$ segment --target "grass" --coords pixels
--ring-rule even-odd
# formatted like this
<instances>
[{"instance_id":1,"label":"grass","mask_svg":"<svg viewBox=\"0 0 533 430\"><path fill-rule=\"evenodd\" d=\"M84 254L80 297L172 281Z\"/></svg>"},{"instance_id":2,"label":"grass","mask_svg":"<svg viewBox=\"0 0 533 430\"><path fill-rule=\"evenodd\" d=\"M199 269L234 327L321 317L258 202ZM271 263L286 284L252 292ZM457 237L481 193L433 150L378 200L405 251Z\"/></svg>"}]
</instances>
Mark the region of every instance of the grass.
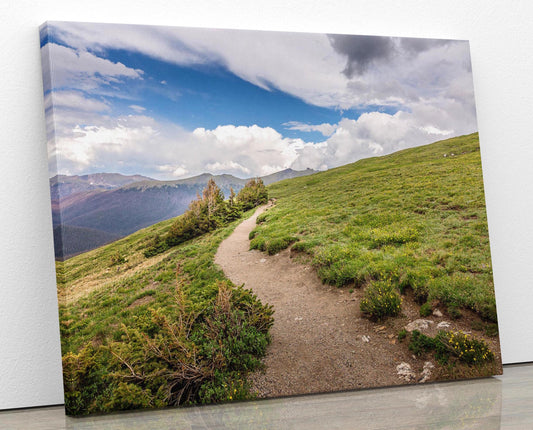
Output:
<instances>
[{"instance_id":1,"label":"grass","mask_svg":"<svg viewBox=\"0 0 533 430\"><path fill-rule=\"evenodd\" d=\"M309 176L282 181L268 186L269 196L277 199L276 205L262 216L252 234L251 246L272 253L286 247L308 255L323 282L338 286L350 285L354 287L366 286L375 281L391 281L401 291L411 288L420 304L436 299L453 310L464 308L473 310L486 320L497 321L478 137L477 133L446 140L380 157L367 159Z\"/></svg>"},{"instance_id":2,"label":"grass","mask_svg":"<svg viewBox=\"0 0 533 430\"><path fill-rule=\"evenodd\" d=\"M68 412L73 414L181 404L206 403L251 398L245 374L258 368L269 340L268 330L272 322L272 309L261 304L252 293L230 283L213 261L220 242L230 234L241 219L148 258L143 253L149 246L168 233L174 219L141 230L125 238L57 264L64 373ZM269 196L276 198L276 205L260 216L256 227L250 235L251 247L273 254L289 247L312 262L323 282L341 287L366 288L364 312L378 319L397 315L402 300L397 293L411 289L420 304L438 301L446 305L449 316L460 318L462 308L471 309L487 320L496 322L496 315L478 139L477 133L358 162L309 176L282 181L268 186ZM486 330L497 333L492 323Z\"/></svg>"},{"instance_id":3,"label":"grass","mask_svg":"<svg viewBox=\"0 0 533 430\"><path fill-rule=\"evenodd\" d=\"M260 360L269 341L268 330L272 322L272 310L264 305L249 291L232 284L214 262L214 256L221 241L230 234L241 220L170 249L164 253L148 259L143 256L143 252L156 235L164 235L174 220L169 220L139 231L114 243L57 263L61 338L64 361L67 410L71 415L143 407L165 406L174 404L224 401L251 397L247 386L244 382L246 373L260 366ZM192 382L178 389L175 381L167 375L182 375L185 364L187 369L194 368L198 372L190 376ZM145 379L132 380L128 364ZM161 348L170 350L168 358L153 353ZM155 342L165 346L158 349Z\"/></svg>"}]
</instances>

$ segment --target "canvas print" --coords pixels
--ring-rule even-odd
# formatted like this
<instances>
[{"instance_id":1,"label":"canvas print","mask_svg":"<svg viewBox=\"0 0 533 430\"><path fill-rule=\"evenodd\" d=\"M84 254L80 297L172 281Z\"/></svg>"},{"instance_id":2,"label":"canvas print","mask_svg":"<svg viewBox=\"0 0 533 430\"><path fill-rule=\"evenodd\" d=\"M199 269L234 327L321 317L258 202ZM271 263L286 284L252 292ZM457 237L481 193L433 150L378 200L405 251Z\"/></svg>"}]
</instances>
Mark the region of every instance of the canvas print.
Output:
<instances>
[{"instance_id":1,"label":"canvas print","mask_svg":"<svg viewBox=\"0 0 533 430\"><path fill-rule=\"evenodd\" d=\"M62 22L48 22L41 27L41 42L66 410L70 416L132 409L204 404L489 376L502 372L469 45L467 41L328 34L295 33Z\"/></svg>"}]
</instances>

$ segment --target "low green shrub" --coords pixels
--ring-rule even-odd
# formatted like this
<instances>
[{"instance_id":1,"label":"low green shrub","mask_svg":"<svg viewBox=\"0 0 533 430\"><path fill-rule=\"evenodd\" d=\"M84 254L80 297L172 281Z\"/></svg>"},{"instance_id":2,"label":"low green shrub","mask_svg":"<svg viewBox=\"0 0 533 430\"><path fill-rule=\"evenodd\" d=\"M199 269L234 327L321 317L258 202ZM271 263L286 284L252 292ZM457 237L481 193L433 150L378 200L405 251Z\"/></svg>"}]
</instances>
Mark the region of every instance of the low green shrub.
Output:
<instances>
[{"instance_id":1,"label":"low green shrub","mask_svg":"<svg viewBox=\"0 0 533 430\"><path fill-rule=\"evenodd\" d=\"M62 357L63 373L63 379L65 395L65 407L67 415L75 415L91 413L98 410L94 400L105 391L109 381L106 374L105 368L102 364L103 359L100 349L88 344L77 353L68 352Z\"/></svg>"},{"instance_id":2,"label":"low green shrub","mask_svg":"<svg viewBox=\"0 0 533 430\"><path fill-rule=\"evenodd\" d=\"M316 242L312 241L299 241L295 243L294 243L292 247L291 248L292 251L306 253L312 254L310 252L317 244Z\"/></svg>"},{"instance_id":3,"label":"low green shrub","mask_svg":"<svg viewBox=\"0 0 533 430\"><path fill-rule=\"evenodd\" d=\"M121 401L128 403L130 393L138 392L141 402L145 398L156 405L171 406L209 401L213 402L244 398L249 394L248 386L235 382L243 379L243 372L253 371L261 366L261 359L270 340L268 331L273 322L271 307L260 305L254 296L240 288L235 288L227 281L219 281L213 287L218 289L218 294L201 313L193 310L184 290L184 284L179 280L174 296L176 316L168 315L158 309L151 309L142 320L138 320L137 328L124 327L124 341L111 343L110 349L114 359L112 366L117 369L113 374L117 381L128 382L139 387L122 390L127 398L117 397L113 403ZM218 384L222 379L226 385L231 380L230 391ZM136 402L131 407L139 407Z\"/></svg>"},{"instance_id":4,"label":"low green shrub","mask_svg":"<svg viewBox=\"0 0 533 430\"><path fill-rule=\"evenodd\" d=\"M370 319L376 320L380 320L388 316L396 316L400 313L402 300L395 287L389 281L375 281L366 288L364 292L364 296L360 304L360 308L362 312L368 315Z\"/></svg>"},{"instance_id":5,"label":"low green shrub","mask_svg":"<svg viewBox=\"0 0 533 430\"><path fill-rule=\"evenodd\" d=\"M421 317L426 317L431 315L432 313L432 307L430 303L429 302L425 302L420 308L420 309L419 313Z\"/></svg>"},{"instance_id":6,"label":"low green shrub","mask_svg":"<svg viewBox=\"0 0 533 430\"><path fill-rule=\"evenodd\" d=\"M125 256L118 250L117 249L110 257L110 261L109 265L112 266L123 264L127 261Z\"/></svg>"},{"instance_id":7,"label":"low green shrub","mask_svg":"<svg viewBox=\"0 0 533 430\"><path fill-rule=\"evenodd\" d=\"M296 237L290 236L284 236L275 238L266 242L264 251L265 250L269 255L273 255L289 247L290 245L298 240Z\"/></svg>"},{"instance_id":8,"label":"low green shrub","mask_svg":"<svg viewBox=\"0 0 533 430\"><path fill-rule=\"evenodd\" d=\"M146 259L164 252L169 249L169 245L166 240L159 235L155 235L149 242L147 247L143 253Z\"/></svg>"},{"instance_id":9,"label":"low green shrub","mask_svg":"<svg viewBox=\"0 0 533 430\"><path fill-rule=\"evenodd\" d=\"M495 323L486 322L482 321L476 321L472 322L472 329L482 331L484 332L486 336L494 337L498 336L498 325Z\"/></svg>"},{"instance_id":10,"label":"low green shrub","mask_svg":"<svg viewBox=\"0 0 533 430\"><path fill-rule=\"evenodd\" d=\"M454 305L450 305L447 307L447 311L451 319L452 318L454 320L460 319L462 316L462 314L458 306Z\"/></svg>"},{"instance_id":11,"label":"low green shrub","mask_svg":"<svg viewBox=\"0 0 533 430\"><path fill-rule=\"evenodd\" d=\"M250 242L250 249L256 249L261 251L265 251L266 247L265 248L266 242L265 237L261 236L255 236Z\"/></svg>"},{"instance_id":12,"label":"low green shrub","mask_svg":"<svg viewBox=\"0 0 533 430\"><path fill-rule=\"evenodd\" d=\"M411 335L409 346L409 350L418 356L428 352L434 352L435 357L439 363L444 364L448 363L452 358L470 365L480 365L494 360L494 354L483 340L476 339L462 332L443 331L439 331L435 337L430 337L414 330Z\"/></svg>"},{"instance_id":13,"label":"low green shrub","mask_svg":"<svg viewBox=\"0 0 533 430\"><path fill-rule=\"evenodd\" d=\"M266 222L268 214L265 212L261 213L263 214L258 215L258 217L256 219L256 224L260 224Z\"/></svg>"},{"instance_id":14,"label":"low green shrub","mask_svg":"<svg viewBox=\"0 0 533 430\"><path fill-rule=\"evenodd\" d=\"M424 334L417 330L413 330L409 344L409 350L418 357L426 352L434 350L437 348L437 344L434 338L428 336Z\"/></svg>"},{"instance_id":15,"label":"low green shrub","mask_svg":"<svg viewBox=\"0 0 533 430\"><path fill-rule=\"evenodd\" d=\"M75 415L118 410L181 405L238 400L252 398L249 385L245 382L247 373L261 367L261 360L270 341L268 332L273 323L273 307L261 304L255 295L242 287L237 287L228 281L214 281L201 290L210 296L199 302L196 294L190 298L188 277L179 269L173 274L176 279L176 289L160 287L158 294L168 294L169 303L148 308L136 307L136 313L129 322L116 327L115 332L101 338L97 334L77 352L67 352L63 357L66 410L69 415ZM147 290L135 295L136 300L157 291Z\"/></svg>"},{"instance_id":16,"label":"low green shrub","mask_svg":"<svg viewBox=\"0 0 533 430\"><path fill-rule=\"evenodd\" d=\"M406 329L403 329L398 332L398 341L402 342L407 336L407 332L408 333Z\"/></svg>"},{"instance_id":17,"label":"low green shrub","mask_svg":"<svg viewBox=\"0 0 533 430\"><path fill-rule=\"evenodd\" d=\"M141 409L157 407L163 407L164 403L153 398L153 397L150 391L132 383L120 382L117 387L112 390L108 400L104 402L103 409L108 411Z\"/></svg>"},{"instance_id":18,"label":"low green shrub","mask_svg":"<svg viewBox=\"0 0 533 430\"><path fill-rule=\"evenodd\" d=\"M395 225L391 225L386 228L374 228L370 230L370 238L372 246L376 248L386 245L400 245L409 242L416 241L418 237L418 232L414 228L408 227L401 227L397 230Z\"/></svg>"},{"instance_id":19,"label":"low green shrub","mask_svg":"<svg viewBox=\"0 0 533 430\"><path fill-rule=\"evenodd\" d=\"M208 404L222 402L229 402L233 401L246 400L250 399L250 391L249 384L240 374L236 372L228 374L222 373L216 370L214 376L213 380L206 383L200 388L199 394L200 402L203 404Z\"/></svg>"},{"instance_id":20,"label":"low green shrub","mask_svg":"<svg viewBox=\"0 0 533 430\"><path fill-rule=\"evenodd\" d=\"M415 301L420 304L426 303L429 295L429 291L428 284L431 278L431 275L428 270L425 270L422 268L408 270L405 276L402 289L404 290L408 287L412 289L414 296Z\"/></svg>"},{"instance_id":21,"label":"low green shrub","mask_svg":"<svg viewBox=\"0 0 533 430\"><path fill-rule=\"evenodd\" d=\"M254 236L250 242L250 249L255 249L266 252L270 255L273 255L287 248L292 244L298 240L296 237L290 236L285 236L277 237L267 240L262 236Z\"/></svg>"},{"instance_id":22,"label":"low green shrub","mask_svg":"<svg viewBox=\"0 0 533 430\"><path fill-rule=\"evenodd\" d=\"M451 355L468 364L479 364L495 360L494 359L494 354L483 340L479 340L474 338L469 335L462 332L441 331L437 334L436 339L445 346Z\"/></svg>"},{"instance_id":23,"label":"low green shrub","mask_svg":"<svg viewBox=\"0 0 533 430\"><path fill-rule=\"evenodd\" d=\"M254 230L250 231L249 236L249 240L251 240L257 235L258 231L257 229L252 229Z\"/></svg>"}]
</instances>

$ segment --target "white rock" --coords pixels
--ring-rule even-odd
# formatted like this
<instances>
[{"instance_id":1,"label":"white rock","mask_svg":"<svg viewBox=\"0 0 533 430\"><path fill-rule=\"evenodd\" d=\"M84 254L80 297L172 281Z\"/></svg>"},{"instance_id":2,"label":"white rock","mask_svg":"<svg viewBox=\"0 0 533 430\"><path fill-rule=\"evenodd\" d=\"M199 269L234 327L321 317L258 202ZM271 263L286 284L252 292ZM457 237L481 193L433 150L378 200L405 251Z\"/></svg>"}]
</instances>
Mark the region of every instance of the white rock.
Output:
<instances>
[{"instance_id":1,"label":"white rock","mask_svg":"<svg viewBox=\"0 0 533 430\"><path fill-rule=\"evenodd\" d=\"M431 370L435 367L432 362L427 361L424 365L423 370L421 374L421 379L418 381L421 383L425 383L430 378L432 374Z\"/></svg>"},{"instance_id":2,"label":"white rock","mask_svg":"<svg viewBox=\"0 0 533 430\"><path fill-rule=\"evenodd\" d=\"M408 324L405 328L408 332L412 332L413 330L417 330L421 331L429 328L430 325L434 322L430 320L420 319L416 319Z\"/></svg>"},{"instance_id":3,"label":"white rock","mask_svg":"<svg viewBox=\"0 0 533 430\"><path fill-rule=\"evenodd\" d=\"M261 258L259 261L261 262L259 263L265 263L266 261L266 259L265 258Z\"/></svg>"},{"instance_id":4,"label":"white rock","mask_svg":"<svg viewBox=\"0 0 533 430\"><path fill-rule=\"evenodd\" d=\"M441 321L443 322L438 323L437 328L440 329L448 329L451 325L450 323L446 321Z\"/></svg>"},{"instance_id":5,"label":"white rock","mask_svg":"<svg viewBox=\"0 0 533 430\"><path fill-rule=\"evenodd\" d=\"M400 379L402 379L408 382L414 381L416 378L416 376L411 367L408 363L404 362L403 362L396 366L397 373Z\"/></svg>"},{"instance_id":6,"label":"white rock","mask_svg":"<svg viewBox=\"0 0 533 430\"><path fill-rule=\"evenodd\" d=\"M433 315L437 317L441 317L443 316L442 312L438 309L434 309L433 311Z\"/></svg>"}]
</instances>

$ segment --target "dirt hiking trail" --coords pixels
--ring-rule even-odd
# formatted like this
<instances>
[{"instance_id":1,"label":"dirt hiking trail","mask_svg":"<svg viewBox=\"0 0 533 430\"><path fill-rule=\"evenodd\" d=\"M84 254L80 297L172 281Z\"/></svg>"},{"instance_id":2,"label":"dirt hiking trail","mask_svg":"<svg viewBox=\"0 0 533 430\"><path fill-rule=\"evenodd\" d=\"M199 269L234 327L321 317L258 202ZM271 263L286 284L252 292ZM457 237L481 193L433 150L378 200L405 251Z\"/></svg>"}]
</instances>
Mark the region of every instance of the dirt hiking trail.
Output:
<instances>
[{"instance_id":1,"label":"dirt hiking trail","mask_svg":"<svg viewBox=\"0 0 533 430\"><path fill-rule=\"evenodd\" d=\"M254 292L262 302L273 305L275 322L271 330L272 342L269 346L264 361L266 369L249 375L253 391L260 397L271 397L403 384L407 383L398 377L396 366L403 361L411 362L414 370L419 372L423 363L416 363L405 347L398 345L396 337L400 321L375 324L362 317L358 306L363 292L357 289L351 294L345 289L323 285L311 266L294 262L288 249L273 256L254 250L249 250L249 233L256 225L257 216L270 208L271 204L258 208L254 215L240 224L229 237L222 242L215 257L215 261L236 285L243 284Z\"/></svg>"}]
</instances>

